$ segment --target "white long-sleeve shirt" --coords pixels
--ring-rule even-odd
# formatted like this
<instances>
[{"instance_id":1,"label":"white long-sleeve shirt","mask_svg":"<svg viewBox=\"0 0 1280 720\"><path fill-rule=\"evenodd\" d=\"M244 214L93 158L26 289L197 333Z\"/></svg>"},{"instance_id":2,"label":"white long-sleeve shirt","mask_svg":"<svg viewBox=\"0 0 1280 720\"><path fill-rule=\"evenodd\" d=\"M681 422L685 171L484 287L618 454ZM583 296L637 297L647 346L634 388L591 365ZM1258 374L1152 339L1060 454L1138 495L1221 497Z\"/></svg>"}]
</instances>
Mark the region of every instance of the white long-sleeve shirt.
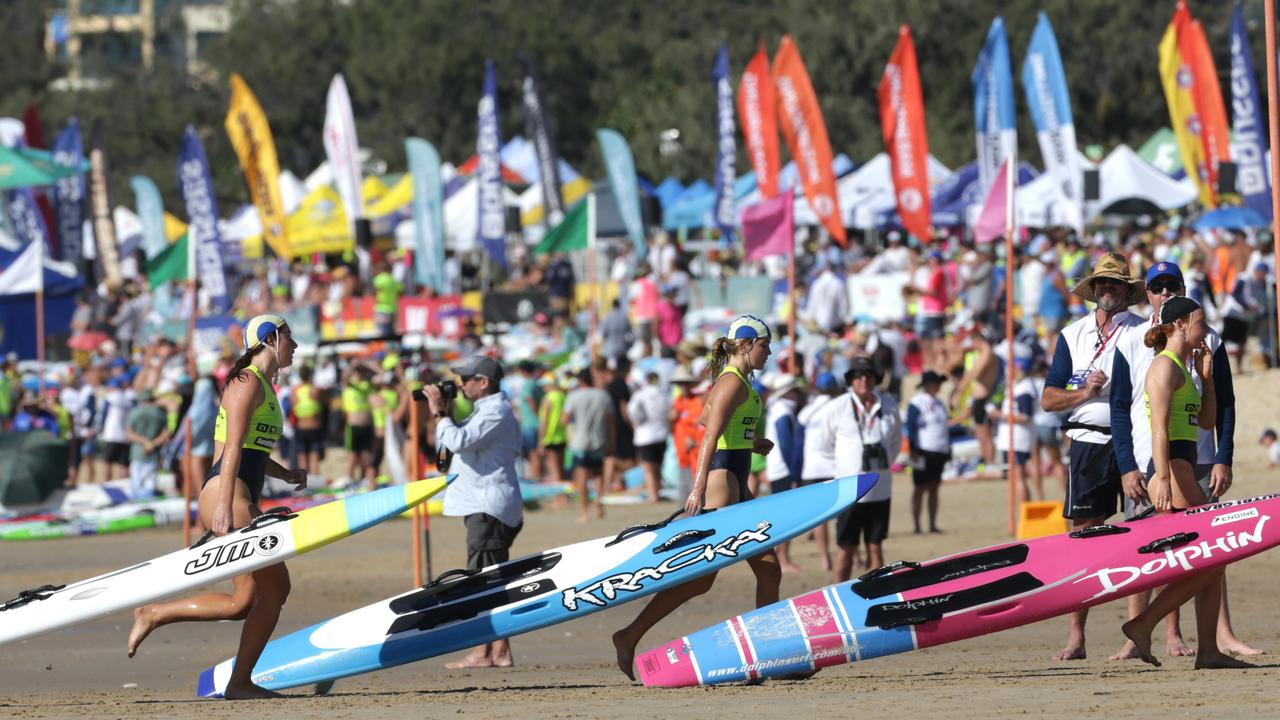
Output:
<instances>
[{"instance_id":1,"label":"white long-sleeve shirt","mask_svg":"<svg viewBox=\"0 0 1280 720\"><path fill-rule=\"evenodd\" d=\"M860 474L863 470L864 447L878 444L883 448L889 464L897 456L902 438L902 419L895 399L877 392L875 400L868 409L851 391L835 398L820 412L824 422L819 424L819 431L824 437L819 440L834 447L833 462L836 477ZM875 502L890 499L892 492L892 470L888 467L876 470L880 473L880 479L868 494L858 502Z\"/></svg>"}]
</instances>

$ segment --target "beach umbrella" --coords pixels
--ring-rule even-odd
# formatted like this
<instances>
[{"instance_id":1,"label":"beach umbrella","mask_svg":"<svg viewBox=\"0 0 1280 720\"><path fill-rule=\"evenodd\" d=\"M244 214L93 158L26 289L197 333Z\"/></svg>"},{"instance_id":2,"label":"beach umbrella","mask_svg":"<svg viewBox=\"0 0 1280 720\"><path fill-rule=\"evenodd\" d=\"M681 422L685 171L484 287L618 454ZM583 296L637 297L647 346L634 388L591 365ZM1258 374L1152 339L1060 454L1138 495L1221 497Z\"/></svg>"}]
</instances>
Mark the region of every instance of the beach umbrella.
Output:
<instances>
[{"instance_id":1,"label":"beach umbrella","mask_svg":"<svg viewBox=\"0 0 1280 720\"><path fill-rule=\"evenodd\" d=\"M0 189L9 189L38 186L50 185L63 178L88 172L89 166L87 161L82 161L79 166L66 166L54 163L50 153L23 147L0 147Z\"/></svg>"},{"instance_id":2,"label":"beach umbrella","mask_svg":"<svg viewBox=\"0 0 1280 720\"><path fill-rule=\"evenodd\" d=\"M1259 213L1251 208L1244 206L1224 206L1201 214L1193 223L1193 227L1198 231L1213 229L1221 229L1242 230L1248 228L1264 228L1269 226L1269 221Z\"/></svg>"},{"instance_id":3,"label":"beach umbrella","mask_svg":"<svg viewBox=\"0 0 1280 720\"><path fill-rule=\"evenodd\" d=\"M67 442L54 437L46 431L36 431L0 433L0 506L29 505L44 501L56 489L61 486L66 477Z\"/></svg>"},{"instance_id":4,"label":"beach umbrella","mask_svg":"<svg viewBox=\"0 0 1280 720\"><path fill-rule=\"evenodd\" d=\"M67 343L69 349L77 350L92 351L108 340L109 336L105 333L98 331L87 331L74 334Z\"/></svg>"}]
</instances>

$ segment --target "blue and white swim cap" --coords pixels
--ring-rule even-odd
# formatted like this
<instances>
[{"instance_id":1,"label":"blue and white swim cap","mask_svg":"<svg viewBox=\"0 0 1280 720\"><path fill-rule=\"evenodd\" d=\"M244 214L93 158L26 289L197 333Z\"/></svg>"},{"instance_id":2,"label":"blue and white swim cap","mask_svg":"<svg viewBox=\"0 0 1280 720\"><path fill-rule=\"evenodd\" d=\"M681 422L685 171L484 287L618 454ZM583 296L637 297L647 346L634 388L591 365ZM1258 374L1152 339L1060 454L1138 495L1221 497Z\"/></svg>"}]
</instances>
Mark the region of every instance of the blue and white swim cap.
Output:
<instances>
[{"instance_id":1,"label":"blue and white swim cap","mask_svg":"<svg viewBox=\"0 0 1280 720\"><path fill-rule=\"evenodd\" d=\"M254 317L247 322L244 329L245 350L251 350L261 344L271 335L277 332L288 323L283 316L276 314L263 314Z\"/></svg>"},{"instance_id":2,"label":"blue and white swim cap","mask_svg":"<svg viewBox=\"0 0 1280 720\"><path fill-rule=\"evenodd\" d=\"M732 339L771 339L770 327L761 319L750 314L740 316L730 324L726 337Z\"/></svg>"}]
</instances>

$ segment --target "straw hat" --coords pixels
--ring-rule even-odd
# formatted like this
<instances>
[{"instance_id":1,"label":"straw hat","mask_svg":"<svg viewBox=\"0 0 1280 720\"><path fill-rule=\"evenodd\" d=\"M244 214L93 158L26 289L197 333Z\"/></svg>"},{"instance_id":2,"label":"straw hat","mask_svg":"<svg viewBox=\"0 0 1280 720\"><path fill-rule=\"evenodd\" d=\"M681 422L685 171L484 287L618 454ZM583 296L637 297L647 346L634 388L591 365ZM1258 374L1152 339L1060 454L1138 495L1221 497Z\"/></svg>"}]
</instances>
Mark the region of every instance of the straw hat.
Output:
<instances>
[{"instance_id":1,"label":"straw hat","mask_svg":"<svg viewBox=\"0 0 1280 720\"><path fill-rule=\"evenodd\" d=\"M1114 252L1108 252L1096 263L1091 274L1077 280L1072 292L1079 297L1090 302L1096 302L1093 286L1093 281L1100 278L1106 278L1115 280L1129 285L1129 292L1125 299L1125 305L1132 305L1145 301L1145 288L1142 279L1134 277L1131 273L1129 265L1123 256Z\"/></svg>"}]
</instances>

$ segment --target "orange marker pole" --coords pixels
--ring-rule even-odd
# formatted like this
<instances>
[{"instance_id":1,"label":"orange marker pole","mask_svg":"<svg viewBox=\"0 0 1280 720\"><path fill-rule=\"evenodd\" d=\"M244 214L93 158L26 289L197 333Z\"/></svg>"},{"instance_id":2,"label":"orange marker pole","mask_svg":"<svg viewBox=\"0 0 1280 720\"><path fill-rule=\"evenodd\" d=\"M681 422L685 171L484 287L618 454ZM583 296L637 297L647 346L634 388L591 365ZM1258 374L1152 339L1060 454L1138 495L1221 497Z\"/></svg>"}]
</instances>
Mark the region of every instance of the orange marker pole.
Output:
<instances>
[{"instance_id":1,"label":"orange marker pole","mask_svg":"<svg viewBox=\"0 0 1280 720\"><path fill-rule=\"evenodd\" d=\"M1266 50L1265 63L1267 70L1267 87L1271 156L1272 184L1273 240L1276 251L1280 254L1280 153L1280 95L1278 84L1275 0L1265 0ZM1280 320L1278 320L1278 336L1280 339Z\"/></svg>"},{"instance_id":2,"label":"orange marker pole","mask_svg":"<svg viewBox=\"0 0 1280 720\"><path fill-rule=\"evenodd\" d=\"M421 503L415 506L411 521L413 581L414 586L423 586L422 569L422 548L421 543L422 507ZM409 438L411 446L411 456L410 463L411 467L412 481L421 480L419 446L420 429L419 422L419 405L417 401L411 400L409 409L410 415L410 431Z\"/></svg>"}]
</instances>

